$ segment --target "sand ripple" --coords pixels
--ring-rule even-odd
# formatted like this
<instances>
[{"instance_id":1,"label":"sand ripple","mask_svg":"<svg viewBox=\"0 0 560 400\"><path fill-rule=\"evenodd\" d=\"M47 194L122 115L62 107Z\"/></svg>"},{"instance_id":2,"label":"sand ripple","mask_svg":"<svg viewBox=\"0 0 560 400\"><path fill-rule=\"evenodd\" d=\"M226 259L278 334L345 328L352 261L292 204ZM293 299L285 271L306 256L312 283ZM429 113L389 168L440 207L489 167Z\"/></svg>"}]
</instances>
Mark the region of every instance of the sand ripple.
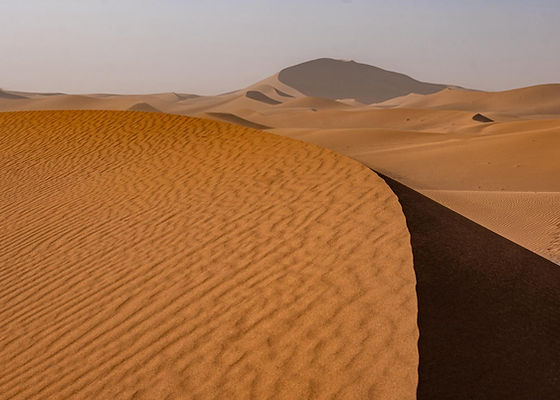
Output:
<instances>
[{"instance_id":1,"label":"sand ripple","mask_svg":"<svg viewBox=\"0 0 560 400\"><path fill-rule=\"evenodd\" d=\"M0 220L0 366L0 399L48 398L202 398L352 398L415 398L417 379L417 340L415 284L408 231L397 198L375 174L356 162L311 145L223 123L163 114L103 111L54 111L0 113Z\"/></svg>"}]
</instances>

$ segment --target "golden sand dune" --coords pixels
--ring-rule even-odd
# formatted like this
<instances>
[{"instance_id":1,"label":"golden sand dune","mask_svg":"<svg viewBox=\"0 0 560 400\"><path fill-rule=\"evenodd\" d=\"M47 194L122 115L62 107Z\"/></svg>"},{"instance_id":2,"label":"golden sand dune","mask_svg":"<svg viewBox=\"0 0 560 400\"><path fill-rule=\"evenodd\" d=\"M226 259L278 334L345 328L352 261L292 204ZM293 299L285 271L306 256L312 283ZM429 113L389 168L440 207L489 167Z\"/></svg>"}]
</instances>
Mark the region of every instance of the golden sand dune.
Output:
<instances>
[{"instance_id":1,"label":"golden sand dune","mask_svg":"<svg viewBox=\"0 0 560 400\"><path fill-rule=\"evenodd\" d=\"M448 88L437 93L425 95L412 94L402 97L392 99L378 105L378 106L414 108L431 108L465 110L476 112L483 111L500 112L521 115L539 114L543 115L550 114L560 114L560 84L548 84L497 92L473 91L469 90Z\"/></svg>"},{"instance_id":2,"label":"golden sand dune","mask_svg":"<svg viewBox=\"0 0 560 400\"><path fill-rule=\"evenodd\" d=\"M0 232L0 365L4 366L0 381L0 398L132 398L136 399L173 398L340 398L415 399L418 366L415 283L408 232L398 201L382 180L362 165L343 156L301 142L224 123L156 113L100 111L54 111L0 113L0 148L2 156L0 207L3 228Z\"/></svg>"},{"instance_id":3,"label":"golden sand dune","mask_svg":"<svg viewBox=\"0 0 560 400\"><path fill-rule=\"evenodd\" d=\"M508 192L514 197L519 193L560 193L560 163L558 155L560 120L560 84L550 84L497 92L486 92L422 83L404 75L349 61L320 59L291 67L243 89L216 96L199 96L170 93L143 95L81 95L39 94L5 91L0 92L0 111L62 109L157 110L168 113L208 118L254 128L267 130L329 148L349 156L418 190L458 191L468 197L459 201L459 194L446 198L446 205L460 212L467 209L462 204L470 199L472 192L490 192L486 199L494 199L493 192ZM514 225L515 213L523 220L523 200L508 203L512 211L502 215L503 229L498 228L499 221L491 225L495 231L511 238L524 237L526 231L512 236L510 227ZM542 253L539 243L548 243L549 233L544 229L531 230L532 234L543 237L533 239L530 249ZM474 215L472 206L467 217L483 222L488 209L481 209L481 216ZM531 203L533 208L542 207L541 214L548 214L547 203ZM382 103L364 105L373 101L379 101L399 95Z\"/></svg>"}]
</instances>

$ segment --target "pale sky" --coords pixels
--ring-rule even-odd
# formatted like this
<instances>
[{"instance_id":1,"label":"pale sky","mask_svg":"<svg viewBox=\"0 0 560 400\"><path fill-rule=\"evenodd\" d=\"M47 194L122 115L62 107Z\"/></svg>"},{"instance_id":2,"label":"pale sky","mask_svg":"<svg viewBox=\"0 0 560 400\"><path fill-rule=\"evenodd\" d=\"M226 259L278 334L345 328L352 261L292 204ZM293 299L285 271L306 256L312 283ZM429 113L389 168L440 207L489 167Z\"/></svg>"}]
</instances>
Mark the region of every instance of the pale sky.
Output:
<instances>
[{"instance_id":1,"label":"pale sky","mask_svg":"<svg viewBox=\"0 0 560 400\"><path fill-rule=\"evenodd\" d=\"M560 82L560 0L250 0L0 0L0 87L13 90L83 93L102 92L125 93L147 93L173 91L203 94L215 94L241 88L297 63L320 57L350 59L406 74L423 81L453 84L484 90L500 90L542 83Z\"/></svg>"}]
</instances>

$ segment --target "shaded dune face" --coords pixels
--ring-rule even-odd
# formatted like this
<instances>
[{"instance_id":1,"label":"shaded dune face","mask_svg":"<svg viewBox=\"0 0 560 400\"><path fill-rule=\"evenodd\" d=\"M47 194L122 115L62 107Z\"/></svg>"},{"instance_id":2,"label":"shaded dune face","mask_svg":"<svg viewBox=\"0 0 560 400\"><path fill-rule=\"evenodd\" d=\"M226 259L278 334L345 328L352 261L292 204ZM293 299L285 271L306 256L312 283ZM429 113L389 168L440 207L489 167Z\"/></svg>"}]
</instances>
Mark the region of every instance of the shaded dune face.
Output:
<instances>
[{"instance_id":1,"label":"shaded dune face","mask_svg":"<svg viewBox=\"0 0 560 400\"><path fill-rule=\"evenodd\" d=\"M417 280L420 366L419 371L418 399L452 399L461 400L484 399L557 399L560 392L558 369L560 362L560 312L560 270L557 265L494 233L399 183L386 177L386 181L398 196L406 217L411 236Z\"/></svg>"},{"instance_id":2,"label":"shaded dune face","mask_svg":"<svg viewBox=\"0 0 560 400\"><path fill-rule=\"evenodd\" d=\"M426 83L418 81L406 75L381 69L376 67L351 61L344 61L325 58L311 61L287 68L281 71L278 76L279 81L291 87L308 96L321 97L334 100L351 98L365 104L384 101L395 97L402 96L412 93L425 94L435 93L446 88L446 85Z\"/></svg>"},{"instance_id":3,"label":"shaded dune face","mask_svg":"<svg viewBox=\"0 0 560 400\"><path fill-rule=\"evenodd\" d=\"M0 113L1 182L0 215L3 222L0 241L0 365L7 366L0 377L0 399L41 398L220 398L338 398L415 399L418 367L415 283L408 230L397 199L380 178L358 163L331 152L293 140L225 123L156 113L93 111Z\"/></svg>"},{"instance_id":4,"label":"shaded dune face","mask_svg":"<svg viewBox=\"0 0 560 400\"><path fill-rule=\"evenodd\" d=\"M27 98L23 96L10 93L8 93L0 89L0 99L24 99Z\"/></svg>"},{"instance_id":5,"label":"shaded dune face","mask_svg":"<svg viewBox=\"0 0 560 400\"><path fill-rule=\"evenodd\" d=\"M281 104L281 102L273 99L258 91L249 91L246 93L246 97L251 99L265 103L270 105L274 105Z\"/></svg>"},{"instance_id":6,"label":"shaded dune face","mask_svg":"<svg viewBox=\"0 0 560 400\"><path fill-rule=\"evenodd\" d=\"M242 118L230 113L209 112L206 113L209 117L219 119L223 121L242 126L248 127L254 129L259 129L261 130L266 129L270 129L271 128Z\"/></svg>"},{"instance_id":7,"label":"shaded dune face","mask_svg":"<svg viewBox=\"0 0 560 400\"><path fill-rule=\"evenodd\" d=\"M148 103L144 102L140 102L140 103L135 104L128 109L130 111L134 111L153 112L162 112L152 106Z\"/></svg>"}]
</instances>

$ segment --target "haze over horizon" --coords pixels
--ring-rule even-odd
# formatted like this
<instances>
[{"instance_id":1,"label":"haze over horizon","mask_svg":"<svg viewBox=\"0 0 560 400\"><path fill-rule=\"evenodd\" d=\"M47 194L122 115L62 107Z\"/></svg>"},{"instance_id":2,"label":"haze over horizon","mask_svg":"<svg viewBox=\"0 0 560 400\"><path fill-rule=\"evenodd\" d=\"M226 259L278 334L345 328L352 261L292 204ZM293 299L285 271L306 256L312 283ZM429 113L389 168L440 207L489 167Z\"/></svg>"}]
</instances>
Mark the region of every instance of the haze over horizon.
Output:
<instances>
[{"instance_id":1,"label":"haze over horizon","mask_svg":"<svg viewBox=\"0 0 560 400\"><path fill-rule=\"evenodd\" d=\"M450 84L485 90L500 90L560 81L560 45L556 39L560 36L560 2L549 0L541 0L533 2L511 1L470 2L431 0L421 3L405 0L390 2L355 0L302 1L243 0L232 2L221 0L205 2L165 0L159 2L126 0L115 3L99 0L81 4L67 0L43 1L26 0L22 1L0 1L0 30L4 39L0 44L2 59L0 87L11 90L46 92L91 93L95 92L140 93L175 91L202 94L215 94L244 87L294 64L321 57L349 59L406 74L421 81Z\"/></svg>"}]
</instances>

